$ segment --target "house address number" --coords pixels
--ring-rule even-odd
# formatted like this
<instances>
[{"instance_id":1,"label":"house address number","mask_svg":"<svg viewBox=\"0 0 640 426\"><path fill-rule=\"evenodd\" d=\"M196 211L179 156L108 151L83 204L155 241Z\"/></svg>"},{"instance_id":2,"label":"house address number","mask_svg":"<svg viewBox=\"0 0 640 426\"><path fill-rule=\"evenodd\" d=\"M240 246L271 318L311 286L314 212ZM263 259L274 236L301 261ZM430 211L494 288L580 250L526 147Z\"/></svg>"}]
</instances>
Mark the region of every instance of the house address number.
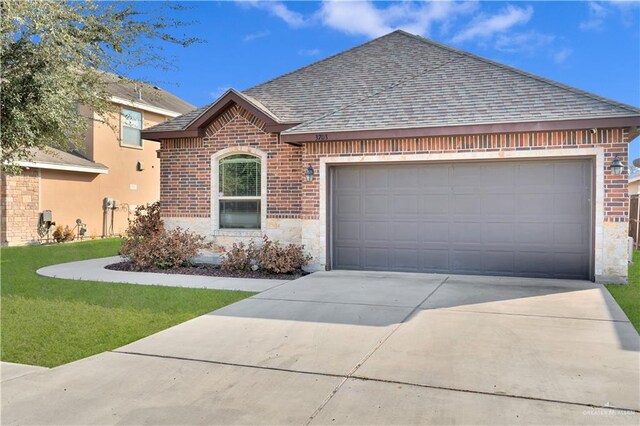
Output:
<instances>
[{"instance_id":1,"label":"house address number","mask_svg":"<svg viewBox=\"0 0 640 426\"><path fill-rule=\"evenodd\" d=\"M326 134L315 134L315 140L318 141L324 141L328 140L328 134L324 133Z\"/></svg>"}]
</instances>

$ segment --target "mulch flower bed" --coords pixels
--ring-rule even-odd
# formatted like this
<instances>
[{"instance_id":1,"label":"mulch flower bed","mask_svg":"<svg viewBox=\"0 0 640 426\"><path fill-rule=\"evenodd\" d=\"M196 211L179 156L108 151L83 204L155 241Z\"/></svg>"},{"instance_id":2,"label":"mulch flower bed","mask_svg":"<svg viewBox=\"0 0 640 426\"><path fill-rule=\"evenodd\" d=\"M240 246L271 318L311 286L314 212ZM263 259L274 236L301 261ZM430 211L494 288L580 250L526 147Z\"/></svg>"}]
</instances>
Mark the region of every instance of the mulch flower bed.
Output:
<instances>
[{"instance_id":1,"label":"mulch flower bed","mask_svg":"<svg viewBox=\"0 0 640 426\"><path fill-rule=\"evenodd\" d=\"M307 272L300 270L290 274L273 274L260 271L249 271L245 272L229 271L222 271L219 266L207 264L195 264L188 266L184 266L173 269L167 269L151 268L140 271L136 270L131 262L121 262L109 265L104 268L111 270L141 272L148 272L170 274L180 274L206 276L244 278L278 279L281 280L292 280L308 274Z\"/></svg>"}]
</instances>

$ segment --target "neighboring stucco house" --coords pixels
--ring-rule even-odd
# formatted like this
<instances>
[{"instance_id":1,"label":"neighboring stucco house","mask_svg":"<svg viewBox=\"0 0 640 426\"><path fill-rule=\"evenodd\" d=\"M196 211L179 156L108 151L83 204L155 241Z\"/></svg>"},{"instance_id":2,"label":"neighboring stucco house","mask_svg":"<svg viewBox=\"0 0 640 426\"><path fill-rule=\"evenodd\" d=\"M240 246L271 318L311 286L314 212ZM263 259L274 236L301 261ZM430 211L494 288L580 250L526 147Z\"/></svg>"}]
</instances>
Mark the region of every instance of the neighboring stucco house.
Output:
<instances>
[{"instance_id":1,"label":"neighboring stucco house","mask_svg":"<svg viewBox=\"0 0 640 426\"><path fill-rule=\"evenodd\" d=\"M45 150L33 150L30 160L17 162L23 168L20 175L3 175L0 184L0 237L2 245L16 245L41 241L47 235L39 225L42 212L51 210L53 220L57 225L68 226L78 234L77 218L86 226L85 238L120 234L126 229L131 212L137 205L157 201L159 197L159 162L157 155L158 143L142 139L140 132L144 128L160 123L193 109L193 105L159 88L145 85L134 85L116 76L107 75L111 99L117 110L106 119L116 127L116 132L97 117L90 121L84 145L71 153L49 148ZM104 198L109 198L117 202L105 207Z\"/></svg>"},{"instance_id":2,"label":"neighboring stucco house","mask_svg":"<svg viewBox=\"0 0 640 426\"><path fill-rule=\"evenodd\" d=\"M614 157L627 164L628 143L639 134L640 110L400 31L395 32L241 92L230 90L212 104L143 131L144 138L160 141L162 215L167 225L187 227L223 246L267 235L273 239L305 245L314 258L312 268L429 272L590 279L602 282L625 282L627 277L627 232L629 203L626 172L615 176L609 168Z\"/></svg>"}]
</instances>

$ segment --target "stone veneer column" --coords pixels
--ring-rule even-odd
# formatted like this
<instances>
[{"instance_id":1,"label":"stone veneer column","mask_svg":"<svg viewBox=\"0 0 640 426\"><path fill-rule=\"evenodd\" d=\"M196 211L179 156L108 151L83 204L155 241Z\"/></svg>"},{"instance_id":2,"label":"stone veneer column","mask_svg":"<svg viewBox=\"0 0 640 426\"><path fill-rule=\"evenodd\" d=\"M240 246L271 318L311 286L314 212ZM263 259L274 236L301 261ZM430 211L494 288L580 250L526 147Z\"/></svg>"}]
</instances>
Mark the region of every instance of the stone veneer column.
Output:
<instances>
[{"instance_id":1,"label":"stone veneer column","mask_svg":"<svg viewBox=\"0 0 640 426\"><path fill-rule=\"evenodd\" d=\"M39 212L39 190L40 184L39 169L24 169L20 175L12 175L2 174L1 182L0 221L0 235L2 245L18 245L32 243L37 241L37 231Z\"/></svg>"}]
</instances>

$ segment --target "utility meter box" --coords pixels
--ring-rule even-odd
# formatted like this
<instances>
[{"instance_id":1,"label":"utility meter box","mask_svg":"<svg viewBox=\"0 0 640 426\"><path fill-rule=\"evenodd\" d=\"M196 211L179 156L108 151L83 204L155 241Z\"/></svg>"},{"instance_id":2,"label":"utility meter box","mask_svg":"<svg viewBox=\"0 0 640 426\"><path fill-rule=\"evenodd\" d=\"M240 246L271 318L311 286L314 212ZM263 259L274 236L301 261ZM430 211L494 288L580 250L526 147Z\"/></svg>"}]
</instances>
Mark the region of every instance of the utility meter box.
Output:
<instances>
[{"instance_id":1,"label":"utility meter box","mask_svg":"<svg viewBox=\"0 0 640 426\"><path fill-rule=\"evenodd\" d=\"M104 209L108 209L113 208L114 199L107 197L103 199L103 207Z\"/></svg>"},{"instance_id":2,"label":"utility meter box","mask_svg":"<svg viewBox=\"0 0 640 426\"><path fill-rule=\"evenodd\" d=\"M42 221L45 222L51 222L53 221L52 216L52 211L50 210L44 210L42 213Z\"/></svg>"}]
</instances>

